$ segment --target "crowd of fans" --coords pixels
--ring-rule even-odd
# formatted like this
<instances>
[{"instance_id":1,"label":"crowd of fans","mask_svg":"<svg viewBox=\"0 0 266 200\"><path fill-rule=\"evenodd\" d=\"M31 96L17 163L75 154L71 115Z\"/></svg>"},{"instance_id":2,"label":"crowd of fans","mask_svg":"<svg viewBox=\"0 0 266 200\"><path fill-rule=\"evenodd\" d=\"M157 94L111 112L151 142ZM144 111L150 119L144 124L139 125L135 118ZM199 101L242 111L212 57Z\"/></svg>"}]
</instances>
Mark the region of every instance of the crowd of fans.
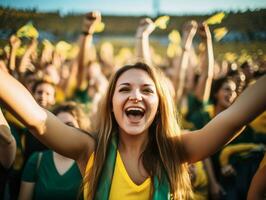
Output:
<instances>
[{"instance_id":1,"label":"crowd of fans","mask_svg":"<svg viewBox=\"0 0 266 200\"><path fill-rule=\"evenodd\" d=\"M225 61L220 64L216 61L213 51L212 33L206 23L191 21L185 23L182 32L181 44L182 50L172 58L166 58L159 64L154 53L150 48L149 37L155 29L155 23L149 18L142 19L137 27L135 39L135 55L126 55L120 62L115 61L112 46L104 46L98 54L93 43L93 37L97 23L101 22L101 16L99 12L90 12L85 17L79 40L79 50L77 56L71 59L48 45L41 47L36 39L31 39L24 54L19 58L16 53L22 42L18 36L14 35L10 36L9 41L10 49L0 57L0 68L13 76L25 86L40 106L51 111L62 121L70 126L77 127L88 133L93 129L95 117L102 98L107 88L110 76L120 67L126 64L141 61L151 66L158 65L168 78L168 84L180 115L180 123L183 130L195 130L201 128L217 115L229 107L248 85L254 84L258 78L265 74L266 63L260 60L247 61L239 65ZM18 118L14 116L1 105L0 120L0 199L76 199L80 194L80 186L82 182L82 176L75 161L49 149L34 137ZM256 185L265 172L266 167L264 159L266 139L266 114L265 112L240 131L238 136L212 156L189 166L191 180L196 200L211 199L238 200L248 198L253 199L256 192L259 196L259 187L265 188L266 182ZM201 40L201 47L199 52L193 41L197 34ZM250 188L251 182L255 184Z\"/></svg>"}]
</instances>

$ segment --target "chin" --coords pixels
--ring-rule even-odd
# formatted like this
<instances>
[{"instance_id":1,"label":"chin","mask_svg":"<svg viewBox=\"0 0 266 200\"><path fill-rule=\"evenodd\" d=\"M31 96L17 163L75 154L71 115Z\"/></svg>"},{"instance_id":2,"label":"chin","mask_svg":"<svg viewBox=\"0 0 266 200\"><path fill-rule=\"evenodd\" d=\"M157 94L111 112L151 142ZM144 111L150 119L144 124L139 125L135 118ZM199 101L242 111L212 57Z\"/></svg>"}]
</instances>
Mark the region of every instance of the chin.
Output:
<instances>
[{"instance_id":1,"label":"chin","mask_svg":"<svg viewBox=\"0 0 266 200\"><path fill-rule=\"evenodd\" d=\"M132 136L136 136L141 135L146 131L142 128L130 127L130 128L128 127L126 128L122 128L122 130L121 130L124 134Z\"/></svg>"}]
</instances>

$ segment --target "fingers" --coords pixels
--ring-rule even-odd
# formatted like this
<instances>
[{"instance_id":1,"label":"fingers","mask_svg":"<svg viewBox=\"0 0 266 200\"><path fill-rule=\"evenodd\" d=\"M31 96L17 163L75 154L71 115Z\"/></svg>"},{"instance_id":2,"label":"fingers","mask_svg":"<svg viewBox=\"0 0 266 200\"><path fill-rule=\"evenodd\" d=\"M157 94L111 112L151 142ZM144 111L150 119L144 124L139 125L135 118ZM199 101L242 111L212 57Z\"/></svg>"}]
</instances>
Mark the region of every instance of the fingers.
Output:
<instances>
[{"instance_id":1,"label":"fingers","mask_svg":"<svg viewBox=\"0 0 266 200\"><path fill-rule=\"evenodd\" d=\"M140 20L139 25L137 31L138 35L147 35L151 34L154 30L155 29L155 25L153 21L149 18L144 18Z\"/></svg>"},{"instance_id":2,"label":"fingers","mask_svg":"<svg viewBox=\"0 0 266 200\"><path fill-rule=\"evenodd\" d=\"M101 22L101 13L98 11L92 11L94 12L90 12L85 15L83 23L83 29L82 27L83 32L87 32L87 33L91 34L95 31L95 27L97 23Z\"/></svg>"},{"instance_id":3,"label":"fingers","mask_svg":"<svg viewBox=\"0 0 266 200\"><path fill-rule=\"evenodd\" d=\"M21 43L21 41L16 35L12 35L10 38L10 43L12 47L19 47Z\"/></svg>"},{"instance_id":4,"label":"fingers","mask_svg":"<svg viewBox=\"0 0 266 200\"><path fill-rule=\"evenodd\" d=\"M85 16L85 18L88 20L94 21L95 20L101 20L101 13L98 11L94 11L87 13Z\"/></svg>"},{"instance_id":5,"label":"fingers","mask_svg":"<svg viewBox=\"0 0 266 200\"><path fill-rule=\"evenodd\" d=\"M221 171L224 176L229 176L236 175L236 172L232 165L228 164L230 165L225 165L227 166L222 167Z\"/></svg>"},{"instance_id":6,"label":"fingers","mask_svg":"<svg viewBox=\"0 0 266 200\"><path fill-rule=\"evenodd\" d=\"M206 39L206 38L211 36L210 30L208 25L205 23L199 23L198 26L198 31L197 31L200 36L204 39Z\"/></svg>"}]
</instances>

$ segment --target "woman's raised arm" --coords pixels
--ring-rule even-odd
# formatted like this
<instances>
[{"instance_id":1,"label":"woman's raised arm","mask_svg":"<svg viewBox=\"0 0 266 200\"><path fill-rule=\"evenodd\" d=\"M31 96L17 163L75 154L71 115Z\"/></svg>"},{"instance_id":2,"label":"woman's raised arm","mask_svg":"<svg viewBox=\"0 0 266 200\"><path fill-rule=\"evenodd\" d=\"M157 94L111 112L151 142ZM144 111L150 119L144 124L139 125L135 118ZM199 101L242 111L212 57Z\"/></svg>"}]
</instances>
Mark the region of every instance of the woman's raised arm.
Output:
<instances>
[{"instance_id":1,"label":"woman's raised arm","mask_svg":"<svg viewBox=\"0 0 266 200\"><path fill-rule=\"evenodd\" d=\"M209 156L216 152L220 148L227 143L234 137L240 129L251 121L257 116L265 110L266 106L266 92L265 88L266 82L266 75L264 75L253 85L252 85L245 90L229 108L219 114L206 125L202 129L185 134L182 137L184 141L185 150L187 154L188 162L194 162L200 160Z\"/></svg>"},{"instance_id":2,"label":"woman's raised arm","mask_svg":"<svg viewBox=\"0 0 266 200\"><path fill-rule=\"evenodd\" d=\"M24 86L7 73L0 69L0 102L4 104L8 110L16 116L32 133L36 137L43 143L52 149L65 156L69 157L73 159L78 160L82 159L88 156L93 151L94 145L94 140L89 136L82 132L77 129L68 126L63 123L55 116L53 114L39 106Z\"/></svg>"}]
</instances>

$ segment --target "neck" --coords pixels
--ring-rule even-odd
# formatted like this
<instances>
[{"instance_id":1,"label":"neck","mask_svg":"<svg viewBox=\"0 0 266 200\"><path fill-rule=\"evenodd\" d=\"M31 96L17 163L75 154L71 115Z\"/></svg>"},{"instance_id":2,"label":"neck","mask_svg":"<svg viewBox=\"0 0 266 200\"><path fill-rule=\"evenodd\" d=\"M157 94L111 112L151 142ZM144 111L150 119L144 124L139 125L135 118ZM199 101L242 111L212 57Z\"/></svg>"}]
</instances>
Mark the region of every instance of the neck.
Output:
<instances>
[{"instance_id":1,"label":"neck","mask_svg":"<svg viewBox=\"0 0 266 200\"><path fill-rule=\"evenodd\" d=\"M69 161L73 161L73 160L69 158L57 153L53 151L53 155L56 160L62 160Z\"/></svg>"},{"instance_id":2,"label":"neck","mask_svg":"<svg viewBox=\"0 0 266 200\"><path fill-rule=\"evenodd\" d=\"M119 136L119 141L118 148L120 153L122 153L134 155L141 155L144 150L147 144L148 138L148 131L139 135L131 135L127 134L122 131L120 131Z\"/></svg>"}]
</instances>

